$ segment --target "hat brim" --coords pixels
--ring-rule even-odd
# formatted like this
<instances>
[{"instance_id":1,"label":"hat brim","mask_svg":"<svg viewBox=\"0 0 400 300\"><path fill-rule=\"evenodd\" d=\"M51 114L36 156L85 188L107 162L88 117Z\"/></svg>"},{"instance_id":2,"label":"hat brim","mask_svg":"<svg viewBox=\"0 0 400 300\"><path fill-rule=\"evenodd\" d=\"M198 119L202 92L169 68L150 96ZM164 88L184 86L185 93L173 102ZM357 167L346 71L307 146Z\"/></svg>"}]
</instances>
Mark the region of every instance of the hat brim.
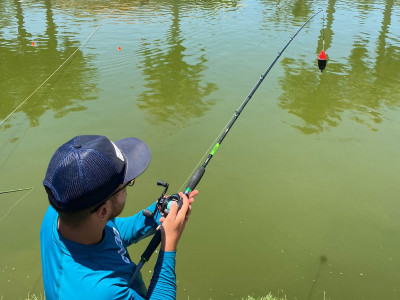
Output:
<instances>
[{"instance_id":1,"label":"hat brim","mask_svg":"<svg viewBox=\"0 0 400 300\"><path fill-rule=\"evenodd\" d=\"M150 162L151 158L151 153L149 148L147 144L143 141L139 139L131 137L129 137L114 142L123 154L126 161L126 165L125 176L123 184L124 184L136 178L144 172L148 166Z\"/></svg>"}]
</instances>

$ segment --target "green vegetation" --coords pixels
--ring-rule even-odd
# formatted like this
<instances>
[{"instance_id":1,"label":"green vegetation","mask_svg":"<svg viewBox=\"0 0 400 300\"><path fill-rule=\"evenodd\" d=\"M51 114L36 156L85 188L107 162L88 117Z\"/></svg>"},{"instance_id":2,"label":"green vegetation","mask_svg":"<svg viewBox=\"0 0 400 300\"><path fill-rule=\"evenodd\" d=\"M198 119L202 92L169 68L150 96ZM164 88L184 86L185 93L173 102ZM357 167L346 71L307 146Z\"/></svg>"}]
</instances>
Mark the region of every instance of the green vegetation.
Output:
<instances>
[{"instance_id":1,"label":"green vegetation","mask_svg":"<svg viewBox=\"0 0 400 300\"><path fill-rule=\"evenodd\" d=\"M45 297L42 295L37 296L34 294L30 295L29 293L27 297L25 300L45 300Z\"/></svg>"},{"instance_id":2,"label":"green vegetation","mask_svg":"<svg viewBox=\"0 0 400 300\"><path fill-rule=\"evenodd\" d=\"M287 300L285 296L285 298L278 298L271 295L271 293L264 297L260 297L254 298L256 297L249 296L246 298L242 298L242 300ZM29 294L25 300L45 300L45 297L42 295L37 296L34 294L30 295Z\"/></svg>"},{"instance_id":3,"label":"green vegetation","mask_svg":"<svg viewBox=\"0 0 400 300\"><path fill-rule=\"evenodd\" d=\"M259 297L255 298L251 296L249 296L246 298L242 298L242 300L287 300L286 297L282 298L278 298L271 295L271 294L270 292L267 296L263 297Z\"/></svg>"}]
</instances>

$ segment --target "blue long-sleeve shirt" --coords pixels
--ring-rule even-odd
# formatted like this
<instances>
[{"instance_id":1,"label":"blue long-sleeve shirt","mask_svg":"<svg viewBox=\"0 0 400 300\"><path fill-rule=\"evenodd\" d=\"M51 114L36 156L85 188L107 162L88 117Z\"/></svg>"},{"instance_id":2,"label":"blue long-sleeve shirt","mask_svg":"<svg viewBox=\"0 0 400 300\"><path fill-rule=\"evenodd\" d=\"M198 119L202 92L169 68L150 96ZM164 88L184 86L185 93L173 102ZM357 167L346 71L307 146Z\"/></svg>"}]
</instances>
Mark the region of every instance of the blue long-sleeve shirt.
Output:
<instances>
[{"instance_id":1,"label":"blue long-sleeve shirt","mask_svg":"<svg viewBox=\"0 0 400 300\"><path fill-rule=\"evenodd\" d=\"M40 231L43 280L46 299L93 299L97 300L124 299L176 299L175 252L160 252L146 298L146 289L140 274L132 286L128 288L128 283L136 265L131 260L127 251L128 246L154 233L158 223L159 213L153 218L144 217L141 212L128 218L115 218L106 224L102 241L95 245L84 245L67 240L60 235L57 228L58 213L50 206L45 214ZM154 211L155 203L147 209Z\"/></svg>"}]
</instances>

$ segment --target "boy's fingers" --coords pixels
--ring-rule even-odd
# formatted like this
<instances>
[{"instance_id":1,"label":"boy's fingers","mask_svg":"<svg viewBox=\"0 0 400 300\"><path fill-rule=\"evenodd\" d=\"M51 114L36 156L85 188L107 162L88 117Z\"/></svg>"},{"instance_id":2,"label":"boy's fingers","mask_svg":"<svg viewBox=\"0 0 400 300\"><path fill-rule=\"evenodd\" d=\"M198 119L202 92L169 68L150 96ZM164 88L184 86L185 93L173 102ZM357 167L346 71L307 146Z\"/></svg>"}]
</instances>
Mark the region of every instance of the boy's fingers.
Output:
<instances>
[{"instance_id":1,"label":"boy's fingers","mask_svg":"<svg viewBox=\"0 0 400 300\"><path fill-rule=\"evenodd\" d=\"M194 197L198 194L198 190L193 190L191 193L190 191L189 198L193 198Z\"/></svg>"},{"instance_id":2,"label":"boy's fingers","mask_svg":"<svg viewBox=\"0 0 400 300\"><path fill-rule=\"evenodd\" d=\"M169 202L171 203L170 205L169 212L167 218L169 217L171 218L175 218L177 214L178 210L178 206L176 202L174 201Z\"/></svg>"},{"instance_id":3,"label":"boy's fingers","mask_svg":"<svg viewBox=\"0 0 400 300\"><path fill-rule=\"evenodd\" d=\"M190 216L191 212L191 207L189 204L188 210L186 214L186 219Z\"/></svg>"},{"instance_id":4,"label":"boy's fingers","mask_svg":"<svg viewBox=\"0 0 400 300\"><path fill-rule=\"evenodd\" d=\"M189 206L189 200L186 195L181 192L179 194L183 201L182 207L181 208L178 213L177 218L180 218L180 220L184 220Z\"/></svg>"}]
</instances>

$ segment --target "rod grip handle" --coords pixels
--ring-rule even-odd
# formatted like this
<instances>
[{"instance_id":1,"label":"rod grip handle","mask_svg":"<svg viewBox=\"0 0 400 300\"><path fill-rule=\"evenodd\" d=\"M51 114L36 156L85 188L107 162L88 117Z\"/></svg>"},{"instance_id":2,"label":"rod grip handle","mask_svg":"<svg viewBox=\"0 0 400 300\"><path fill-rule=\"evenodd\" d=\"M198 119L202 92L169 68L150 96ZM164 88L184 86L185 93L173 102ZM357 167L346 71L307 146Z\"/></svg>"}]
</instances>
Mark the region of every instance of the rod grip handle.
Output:
<instances>
[{"instance_id":1,"label":"rod grip handle","mask_svg":"<svg viewBox=\"0 0 400 300\"><path fill-rule=\"evenodd\" d=\"M189 181L188 186L186 187L190 189L190 191L194 190L197 185L200 181L205 172L205 168L206 167L202 166L198 168Z\"/></svg>"},{"instance_id":2,"label":"rod grip handle","mask_svg":"<svg viewBox=\"0 0 400 300\"><path fill-rule=\"evenodd\" d=\"M145 262L149 261L150 258L159 245L161 241L161 228L159 228L154 235L152 239L146 249L143 253L141 257L141 261Z\"/></svg>"}]
</instances>

